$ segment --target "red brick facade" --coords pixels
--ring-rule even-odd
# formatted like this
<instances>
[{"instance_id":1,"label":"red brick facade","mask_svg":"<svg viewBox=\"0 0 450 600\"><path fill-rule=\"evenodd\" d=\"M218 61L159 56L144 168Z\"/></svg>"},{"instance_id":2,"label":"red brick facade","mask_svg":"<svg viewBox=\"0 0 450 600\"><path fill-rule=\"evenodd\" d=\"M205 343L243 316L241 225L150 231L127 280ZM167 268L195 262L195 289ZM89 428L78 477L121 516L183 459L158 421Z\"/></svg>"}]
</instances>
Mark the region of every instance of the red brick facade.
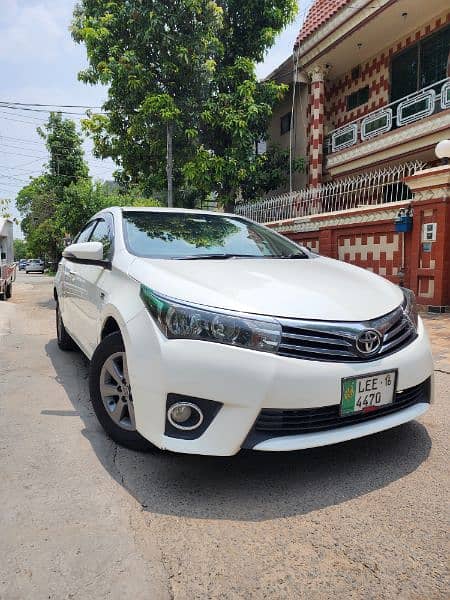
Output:
<instances>
[{"instance_id":1,"label":"red brick facade","mask_svg":"<svg viewBox=\"0 0 450 600\"><path fill-rule=\"evenodd\" d=\"M311 74L312 78L310 100L310 115L309 138L309 185L314 188L322 182L323 155L324 133L324 116L325 92L324 73L319 70Z\"/></svg>"}]
</instances>

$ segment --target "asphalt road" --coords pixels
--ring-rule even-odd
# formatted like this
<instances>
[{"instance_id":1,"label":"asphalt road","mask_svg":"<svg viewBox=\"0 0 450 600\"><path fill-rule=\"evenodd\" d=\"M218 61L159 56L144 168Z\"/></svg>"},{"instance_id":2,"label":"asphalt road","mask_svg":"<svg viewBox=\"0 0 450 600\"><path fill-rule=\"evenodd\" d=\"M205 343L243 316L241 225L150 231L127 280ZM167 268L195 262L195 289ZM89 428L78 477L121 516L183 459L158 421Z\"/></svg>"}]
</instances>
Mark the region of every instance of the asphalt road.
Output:
<instances>
[{"instance_id":1,"label":"asphalt road","mask_svg":"<svg viewBox=\"0 0 450 600\"><path fill-rule=\"evenodd\" d=\"M327 448L284 454L244 453L229 459L175 455L167 453L139 454L116 446L103 434L91 410L87 387L87 363L80 353L63 353L56 348L51 278L45 276L20 274L11 301L0 303L0 599L165 599L228 598L313 599L448 599L448 405L450 393L450 371L443 362L436 373L437 401L422 420L367 438ZM446 335L450 345L450 328L440 330L439 339Z\"/></svg>"}]
</instances>

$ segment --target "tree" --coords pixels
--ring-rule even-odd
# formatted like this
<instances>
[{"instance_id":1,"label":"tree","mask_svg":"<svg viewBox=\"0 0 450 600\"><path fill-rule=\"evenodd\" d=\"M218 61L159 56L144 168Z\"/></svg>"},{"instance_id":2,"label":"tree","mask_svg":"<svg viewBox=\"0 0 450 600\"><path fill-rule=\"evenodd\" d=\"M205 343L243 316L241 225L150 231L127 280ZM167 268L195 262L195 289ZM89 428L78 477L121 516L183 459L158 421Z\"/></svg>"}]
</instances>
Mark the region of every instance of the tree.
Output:
<instances>
[{"instance_id":1,"label":"tree","mask_svg":"<svg viewBox=\"0 0 450 600\"><path fill-rule=\"evenodd\" d=\"M52 261L56 261L62 249L65 230L65 223L57 218L58 209L64 201L66 190L74 183L81 181L89 181L88 168L84 158L82 144L83 140L77 131L75 123L69 119L64 119L60 113L50 113L47 123L41 128L37 129L38 133L45 141L49 156L49 160L42 175L30 179L30 183L20 190L16 199L16 205L23 218L21 224L22 229L27 237L30 251L36 255L46 257Z\"/></svg>"},{"instance_id":2,"label":"tree","mask_svg":"<svg viewBox=\"0 0 450 600\"><path fill-rule=\"evenodd\" d=\"M123 194L121 190L99 182L93 182L89 174L82 147L83 139L76 129L75 123L69 119L63 119L60 114L51 113L47 123L38 132L45 140L49 155L49 161L41 175L30 179L30 183L23 187L19 192L16 199L16 206L22 216L21 227L26 236L29 253L46 258L52 262L57 262L64 246L64 241L67 236L74 236L95 213L106 207L116 205L154 205L159 203L155 200L142 197L141 188L135 187L127 194Z\"/></svg>"},{"instance_id":3,"label":"tree","mask_svg":"<svg viewBox=\"0 0 450 600\"><path fill-rule=\"evenodd\" d=\"M105 208L112 206L159 206L159 202L151 198L145 198L140 194L138 190L127 194L112 190L106 185L100 182L93 182L89 179L72 183L65 191L63 200L58 207L55 214L55 219L59 226L69 237L73 237L94 214Z\"/></svg>"},{"instance_id":4,"label":"tree","mask_svg":"<svg viewBox=\"0 0 450 600\"><path fill-rule=\"evenodd\" d=\"M63 119L61 113L51 113L47 122L42 128L37 129L38 133L45 141L50 158L48 163L47 178L51 188L55 191L60 200L64 189L75 181L88 178L88 167L84 159L84 152L82 146L83 139L76 130L75 122L69 119Z\"/></svg>"},{"instance_id":5,"label":"tree","mask_svg":"<svg viewBox=\"0 0 450 600\"><path fill-rule=\"evenodd\" d=\"M14 257L15 261L18 261L29 257L28 248L27 242L26 241L22 239L16 238L13 243L14 243Z\"/></svg>"},{"instance_id":6,"label":"tree","mask_svg":"<svg viewBox=\"0 0 450 600\"><path fill-rule=\"evenodd\" d=\"M264 177L268 162L254 154L255 142L265 138L269 119L275 104L286 91L286 87L272 82L258 82L254 65L261 61L278 33L295 16L296 0L153 0L110 2L95 0L82 0L75 9L72 30L74 39L86 45L89 67L78 75L83 82L109 84L108 99L104 105L106 114L93 114L83 123L93 138L96 154L101 157L111 156L120 165L116 175L121 183L143 183L148 194L163 187L165 179L164 157L173 140L174 178L177 189L194 190L200 199L215 191L228 207L232 206L239 189L251 179L257 188L257 177ZM285 178L289 172L286 160Z\"/></svg>"},{"instance_id":7,"label":"tree","mask_svg":"<svg viewBox=\"0 0 450 600\"><path fill-rule=\"evenodd\" d=\"M78 76L85 83L109 84L108 99L103 107L108 114L94 115L84 121L85 128L93 137L96 154L101 157L110 156L119 163L118 180L124 183L144 183L147 194L162 188L167 178L170 203L172 173L178 186L182 179L181 167L193 152L192 146L198 119L198 108L209 94L209 83L215 69L215 57L220 50L217 35L222 22L222 11L218 3L211 0L160 0L136 2L100 2L96 0L82 0L75 9L72 30L74 39L86 45L89 67ZM166 153L168 158L165 169L163 157Z\"/></svg>"},{"instance_id":8,"label":"tree","mask_svg":"<svg viewBox=\"0 0 450 600\"><path fill-rule=\"evenodd\" d=\"M212 92L201 113L200 140L194 159L185 165L184 174L191 184L204 189L215 189L227 210L233 210L235 200L240 189L250 184L255 188L265 188L268 168L273 160L279 174L269 175L269 179L287 180L288 163L286 159L284 174L279 171L280 160L283 155L276 149L265 159L255 153L255 143L266 138L268 123L274 107L287 91L287 87L272 81L258 81L255 70L255 64L263 59L265 53L273 44L275 37L294 16L296 9L296 0L222 0L218 2L222 8L224 25L220 38L223 50L217 65Z\"/></svg>"},{"instance_id":9,"label":"tree","mask_svg":"<svg viewBox=\"0 0 450 600\"><path fill-rule=\"evenodd\" d=\"M11 213L11 200L9 199L1 199L0 197L0 217L13 220L16 224L17 223L17 219L13 218L12 214Z\"/></svg>"},{"instance_id":10,"label":"tree","mask_svg":"<svg viewBox=\"0 0 450 600\"><path fill-rule=\"evenodd\" d=\"M253 158L254 168L249 170L246 178L240 182L240 187L243 198L247 199L256 198L273 191L285 184L288 180L290 155L288 150L283 150L279 147L275 145L271 145L265 153L257 155ZM294 158L292 166L294 171L304 172L305 168L305 162L304 158Z\"/></svg>"}]
</instances>

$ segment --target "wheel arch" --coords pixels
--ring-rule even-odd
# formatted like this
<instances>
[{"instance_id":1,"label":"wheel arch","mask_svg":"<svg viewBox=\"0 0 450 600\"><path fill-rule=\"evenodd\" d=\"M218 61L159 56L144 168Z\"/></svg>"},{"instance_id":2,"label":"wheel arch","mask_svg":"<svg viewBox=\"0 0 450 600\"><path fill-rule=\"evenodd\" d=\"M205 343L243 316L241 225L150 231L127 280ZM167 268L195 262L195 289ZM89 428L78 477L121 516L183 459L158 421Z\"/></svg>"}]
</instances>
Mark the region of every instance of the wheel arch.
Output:
<instances>
[{"instance_id":1,"label":"wheel arch","mask_svg":"<svg viewBox=\"0 0 450 600\"><path fill-rule=\"evenodd\" d=\"M98 336L98 344L108 335L112 333L119 332L125 344L126 342L125 325L125 321L115 307L111 306L108 306L106 311L102 316L101 325Z\"/></svg>"},{"instance_id":2,"label":"wheel arch","mask_svg":"<svg viewBox=\"0 0 450 600\"><path fill-rule=\"evenodd\" d=\"M103 340L106 336L111 334L117 332L121 334L121 329L118 323L114 317L108 316L104 322L100 334L100 340Z\"/></svg>"}]
</instances>

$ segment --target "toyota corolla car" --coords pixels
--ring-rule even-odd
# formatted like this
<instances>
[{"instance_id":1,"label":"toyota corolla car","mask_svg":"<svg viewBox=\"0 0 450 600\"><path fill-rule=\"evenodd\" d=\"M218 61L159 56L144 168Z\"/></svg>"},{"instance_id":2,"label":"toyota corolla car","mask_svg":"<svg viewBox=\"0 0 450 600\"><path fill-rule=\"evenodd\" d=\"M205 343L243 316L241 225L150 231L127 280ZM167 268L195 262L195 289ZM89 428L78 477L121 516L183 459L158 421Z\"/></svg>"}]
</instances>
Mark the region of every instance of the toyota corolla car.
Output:
<instances>
[{"instance_id":1,"label":"toyota corolla car","mask_svg":"<svg viewBox=\"0 0 450 600\"><path fill-rule=\"evenodd\" d=\"M110 438L133 449L159 448L182 452L215 455L233 455L243 448L271 451L284 451L327 445L372 434L418 418L428 410L433 394L433 366L428 339L412 293L368 271L315 254L265 227L235 215L172 209L112 208L96 214L64 252L57 273L55 287L58 345L65 350L78 346L90 360L90 395L97 417Z\"/></svg>"}]
</instances>

